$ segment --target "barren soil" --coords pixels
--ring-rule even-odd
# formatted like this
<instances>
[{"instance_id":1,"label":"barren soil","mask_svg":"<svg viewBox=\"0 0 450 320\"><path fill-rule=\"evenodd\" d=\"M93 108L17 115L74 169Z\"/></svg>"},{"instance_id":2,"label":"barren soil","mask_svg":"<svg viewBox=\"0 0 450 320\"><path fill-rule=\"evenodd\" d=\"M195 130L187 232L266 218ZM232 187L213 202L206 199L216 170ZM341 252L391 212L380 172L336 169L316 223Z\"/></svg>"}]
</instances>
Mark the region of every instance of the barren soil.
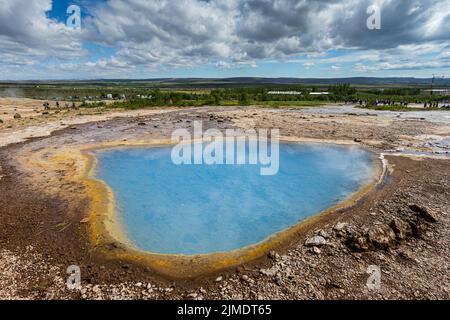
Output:
<instances>
[{"instance_id":1,"label":"barren soil","mask_svg":"<svg viewBox=\"0 0 450 320\"><path fill-rule=\"evenodd\" d=\"M206 108L146 110L128 112L101 110L71 111L6 120L0 127L0 273L0 298L7 299L291 299L450 299L450 293L450 200L450 163L447 145L443 142L450 134L449 124L410 116L403 112L399 118L396 114L353 112L335 112L337 107L316 109L273 110L250 107L235 108L205 107ZM79 168L79 162L54 157L62 151L76 150L79 146L120 140L124 142L169 138L175 128L191 128L195 120L203 120L204 128L279 128L283 137L317 141L343 141L362 145L379 153L386 152L390 171L383 184L350 208L334 212L299 233L295 240L280 247L260 259L239 267L191 280L177 280L161 277L148 267L134 262L108 258L99 254L89 239L89 198L84 185L71 178ZM66 268L71 265L81 266L82 288L73 292L66 288ZM381 287L371 290L367 287L368 268L373 265L381 268ZM324 238L325 244L306 246L305 241L315 236ZM440 117L450 116L448 112L441 112Z\"/></svg>"}]
</instances>

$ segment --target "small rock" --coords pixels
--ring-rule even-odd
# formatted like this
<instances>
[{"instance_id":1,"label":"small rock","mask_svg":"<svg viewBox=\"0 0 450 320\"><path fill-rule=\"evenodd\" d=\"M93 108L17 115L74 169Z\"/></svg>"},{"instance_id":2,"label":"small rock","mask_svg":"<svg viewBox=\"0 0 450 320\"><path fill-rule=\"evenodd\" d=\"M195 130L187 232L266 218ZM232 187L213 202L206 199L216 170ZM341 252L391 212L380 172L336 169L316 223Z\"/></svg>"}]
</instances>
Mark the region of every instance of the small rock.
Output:
<instances>
[{"instance_id":1,"label":"small rock","mask_svg":"<svg viewBox=\"0 0 450 320\"><path fill-rule=\"evenodd\" d=\"M383 224L383 225L375 227L369 230L367 237L368 241L374 246L378 248L386 249L394 244L396 239L396 236L393 230L387 225Z\"/></svg>"},{"instance_id":2,"label":"small rock","mask_svg":"<svg viewBox=\"0 0 450 320\"><path fill-rule=\"evenodd\" d=\"M323 238L328 239L330 236L325 230L321 229L317 231L316 234L323 237Z\"/></svg>"},{"instance_id":3,"label":"small rock","mask_svg":"<svg viewBox=\"0 0 450 320\"><path fill-rule=\"evenodd\" d=\"M216 278L215 282L219 282L223 281L223 277L221 276L220 276Z\"/></svg>"},{"instance_id":4,"label":"small rock","mask_svg":"<svg viewBox=\"0 0 450 320\"><path fill-rule=\"evenodd\" d=\"M338 222L334 228L334 230L339 232L344 230L348 224L347 223L339 222L339 224Z\"/></svg>"},{"instance_id":5,"label":"small rock","mask_svg":"<svg viewBox=\"0 0 450 320\"><path fill-rule=\"evenodd\" d=\"M271 277L276 275L277 271L273 268L269 269L260 269L260 273L267 276Z\"/></svg>"},{"instance_id":6,"label":"small rock","mask_svg":"<svg viewBox=\"0 0 450 320\"><path fill-rule=\"evenodd\" d=\"M193 298L194 299L198 297L198 294L196 293L190 293L190 295L189 293L187 297L189 298Z\"/></svg>"},{"instance_id":7,"label":"small rock","mask_svg":"<svg viewBox=\"0 0 450 320\"><path fill-rule=\"evenodd\" d=\"M346 242L348 247L353 250L361 252L370 250L370 245L367 239L367 237L363 236L351 235L347 240Z\"/></svg>"},{"instance_id":8,"label":"small rock","mask_svg":"<svg viewBox=\"0 0 450 320\"><path fill-rule=\"evenodd\" d=\"M23 117L18 113L17 112L14 116L14 119L20 119Z\"/></svg>"},{"instance_id":9,"label":"small rock","mask_svg":"<svg viewBox=\"0 0 450 320\"><path fill-rule=\"evenodd\" d=\"M249 277L246 275L242 275L241 277L241 281L242 280L246 282L249 281Z\"/></svg>"},{"instance_id":10,"label":"small rock","mask_svg":"<svg viewBox=\"0 0 450 320\"><path fill-rule=\"evenodd\" d=\"M355 138L354 141L354 142L359 143L363 142L361 141L363 140L359 138Z\"/></svg>"},{"instance_id":11,"label":"small rock","mask_svg":"<svg viewBox=\"0 0 450 320\"><path fill-rule=\"evenodd\" d=\"M433 210L427 207L418 205L416 204L410 204L409 207L411 210L419 214L419 216L429 222L435 223L438 221L438 217L437 213Z\"/></svg>"},{"instance_id":12,"label":"small rock","mask_svg":"<svg viewBox=\"0 0 450 320\"><path fill-rule=\"evenodd\" d=\"M390 226L393 230L398 240L404 240L412 236L412 229L409 223L406 222L397 218L395 218L391 221Z\"/></svg>"},{"instance_id":13,"label":"small rock","mask_svg":"<svg viewBox=\"0 0 450 320\"><path fill-rule=\"evenodd\" d=\"M310 247L317 247L322 246L326 244L326 240L324 237L320 236L314 236L314 237L307 239L305 243L305 246Z\"/></svg>"},{"instance_id":14,"label":"small rock","mask_svg":"<svg viewBox=\"0 0 450 320\"><path fill-rule=\"evenodd\" d=\"M282 286L283 284L282 278L281 275L276 275L274 279L275 282L278 286Z\"/></svg>"},{"instance_id":15,"label":"small rock","mask_svg":"<svg viewBox=\"0 0 450 320\"><path fill-rule=\"evenodd\" d=\"M272 250L272 251L269 252L268 257L273 260L276 260L280 259L280 258L279 254Z\"/></svg>"},{"instance_id":16,"label":"small rock","mask_svg":"<svg viewBox=\"0 0 450 320\"><path fill-rule=\"evenodd\" d=\"M320 255L322 251L317 247L313 247L312 251L314 251L312 252L318 255Z\"/></svg>"}]
</instances>

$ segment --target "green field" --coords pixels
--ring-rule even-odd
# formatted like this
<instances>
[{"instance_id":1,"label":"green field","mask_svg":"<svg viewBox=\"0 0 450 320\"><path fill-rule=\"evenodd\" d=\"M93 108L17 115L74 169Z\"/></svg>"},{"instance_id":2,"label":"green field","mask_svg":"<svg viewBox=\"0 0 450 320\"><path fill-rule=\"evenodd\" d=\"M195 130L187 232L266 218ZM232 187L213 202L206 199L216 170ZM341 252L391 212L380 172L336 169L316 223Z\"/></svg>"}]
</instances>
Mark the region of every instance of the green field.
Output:
<instances>
[{"instance_id":1,"label":"green field","mask_svg":"<svg viewBox=\"0 0 450 320\"><path fill-rule=\"evenodd\" d=\"M274 108L293 107L311 107L334 103L363 101L365 106L372 109L397 111L412 110L401 106L402 102L421 104L442 101L444 97L432 96L423 92L429 86L422 84L415 85L411 84L383 84L370 85L365 83L359 84L348 84L344 83L328 84L265 83L260 80L242 83L225 79L212 81L197 79L199 80L173 81L165 80L142 81L110 80L100 81L34 82L0 83L0 96L13 96L53 101L58 100L81 102L83 108L93 108L102 107L128 109L174 106L185 107L212 106L240 106L251 105ZM375 100L389 100L397 104L393 106L375 106ZM295 91L300 93L295 95L283 94L270 94L271 91ZM325 92L329 95L310 95L311 92ZM111 96L114 102L106 104L100 101L111 100Z\"/></svg>"}]
</instances>

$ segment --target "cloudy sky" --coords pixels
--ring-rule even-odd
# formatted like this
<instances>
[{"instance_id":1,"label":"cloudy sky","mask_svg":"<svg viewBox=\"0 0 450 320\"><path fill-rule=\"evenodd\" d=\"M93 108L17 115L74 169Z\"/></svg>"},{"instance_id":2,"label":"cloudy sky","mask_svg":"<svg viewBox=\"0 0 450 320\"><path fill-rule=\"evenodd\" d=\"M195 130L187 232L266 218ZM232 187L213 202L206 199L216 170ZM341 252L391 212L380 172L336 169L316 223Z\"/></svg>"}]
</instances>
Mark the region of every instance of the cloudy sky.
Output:
<instances>
[{"instance_id":1,"label":"cloudy sky","mask_svg":"<svg viewBox=\"0 0 450 320\"><path fill-rule=\"evenodd\" d=\"M293 77L405 76L429 77L433 74L450 76L450 0L182 0L0 0L0 80L43 79L148 78L171 77L231 77L238 76ZM81 28L75 29L67 23L67 9L72 3L81 7ZM366 24L372 13L368 8L374 5L380 8L381 29L370 30Z\"/></svg>"}]
</instances>

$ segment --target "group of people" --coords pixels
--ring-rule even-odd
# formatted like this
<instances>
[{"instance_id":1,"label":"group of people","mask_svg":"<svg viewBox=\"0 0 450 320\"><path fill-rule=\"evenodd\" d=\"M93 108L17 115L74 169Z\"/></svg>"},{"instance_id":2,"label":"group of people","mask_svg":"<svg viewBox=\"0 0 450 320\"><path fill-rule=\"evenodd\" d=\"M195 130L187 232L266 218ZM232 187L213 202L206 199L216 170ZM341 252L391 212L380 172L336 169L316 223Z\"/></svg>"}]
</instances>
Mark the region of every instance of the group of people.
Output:
<instances>
[{"instance_id":1,"label":"group of people","mask_svg":"<svg viewBox=\"0 0 450 320\"><path fill-rule=\"evenodd\" d=\"M449 109L450 107L450 101L448 101L448 104L446 104L444 103L441 107L439 103L440 102L434 102L424 103L424 108L442 108Z\"/></svg>"},{"instance_id":2,"label":"group of people","mask_svg":"<svg viewBox=\"0 0 450 320\"><path fill-rule=\"evenodd\" d=\"M46 102L42 105L44 106L44 110L50 110L50 103L48 102ZM61 105L59 101L56 101L55 105L57 109L61 109ZM72 102L71 107L73 109L77 109L75 102ZM68 109L69 109L70 105L68 102L65 102L65 108Z\"/></svg>"},{"instance_id":3,"label":"group of people","mask_svg":"<svg viewBox=\"0 0 450 320\"><path fill-rule=\"evenodd\" d=\"M382 105L383 106L392 106L396 105L396 102L391 100L376 100L375 103L376 106ZM405 101L401 101L400 103L399 101L400 106L404 107L408 107L409 103Z\"/></svg>"},{"instance_id":4,"label":"group of people","mask_svg":"<svg viewBox=\"0 0 450 320\"><path fill-rule=\"evenodd\" d=\"M352 104L359 104L361 106L367 103L363 100L359 99L360 100L356 99L351 99L353 100L347 101L346 99L345 104L348 104L350 102Z\"/></svg>"},{"instance_id":5,"label":"group of people","mask_svg":"<svg viewBox=\"0 0 450 320\"><path fill-rule=\"evenodd\" d=\"M450 102L447 104L440 105L440 103L438 102L432 102L426 103L425 101L424 106L425 109L430 108L446 108L446 109L450 108ZM397 103L391 100L376 100L375 103L376 106L382 105L383 106L393 106ZM402 101L398 103L403 107L408 107L409 105L409 103L404 101ZM418 104L421 102L416 101L416 104Z\"/></svg>"},{"instance_id":6,"label":"group of people","mask_svg":"<svg viewBox=\"0 0 450 320\"><path fill-rule=\"evenodd\" d=\"M450 109L450 103L449 104L445 104L440 108L449 109Z\"/></svg>"}]
</instances>

